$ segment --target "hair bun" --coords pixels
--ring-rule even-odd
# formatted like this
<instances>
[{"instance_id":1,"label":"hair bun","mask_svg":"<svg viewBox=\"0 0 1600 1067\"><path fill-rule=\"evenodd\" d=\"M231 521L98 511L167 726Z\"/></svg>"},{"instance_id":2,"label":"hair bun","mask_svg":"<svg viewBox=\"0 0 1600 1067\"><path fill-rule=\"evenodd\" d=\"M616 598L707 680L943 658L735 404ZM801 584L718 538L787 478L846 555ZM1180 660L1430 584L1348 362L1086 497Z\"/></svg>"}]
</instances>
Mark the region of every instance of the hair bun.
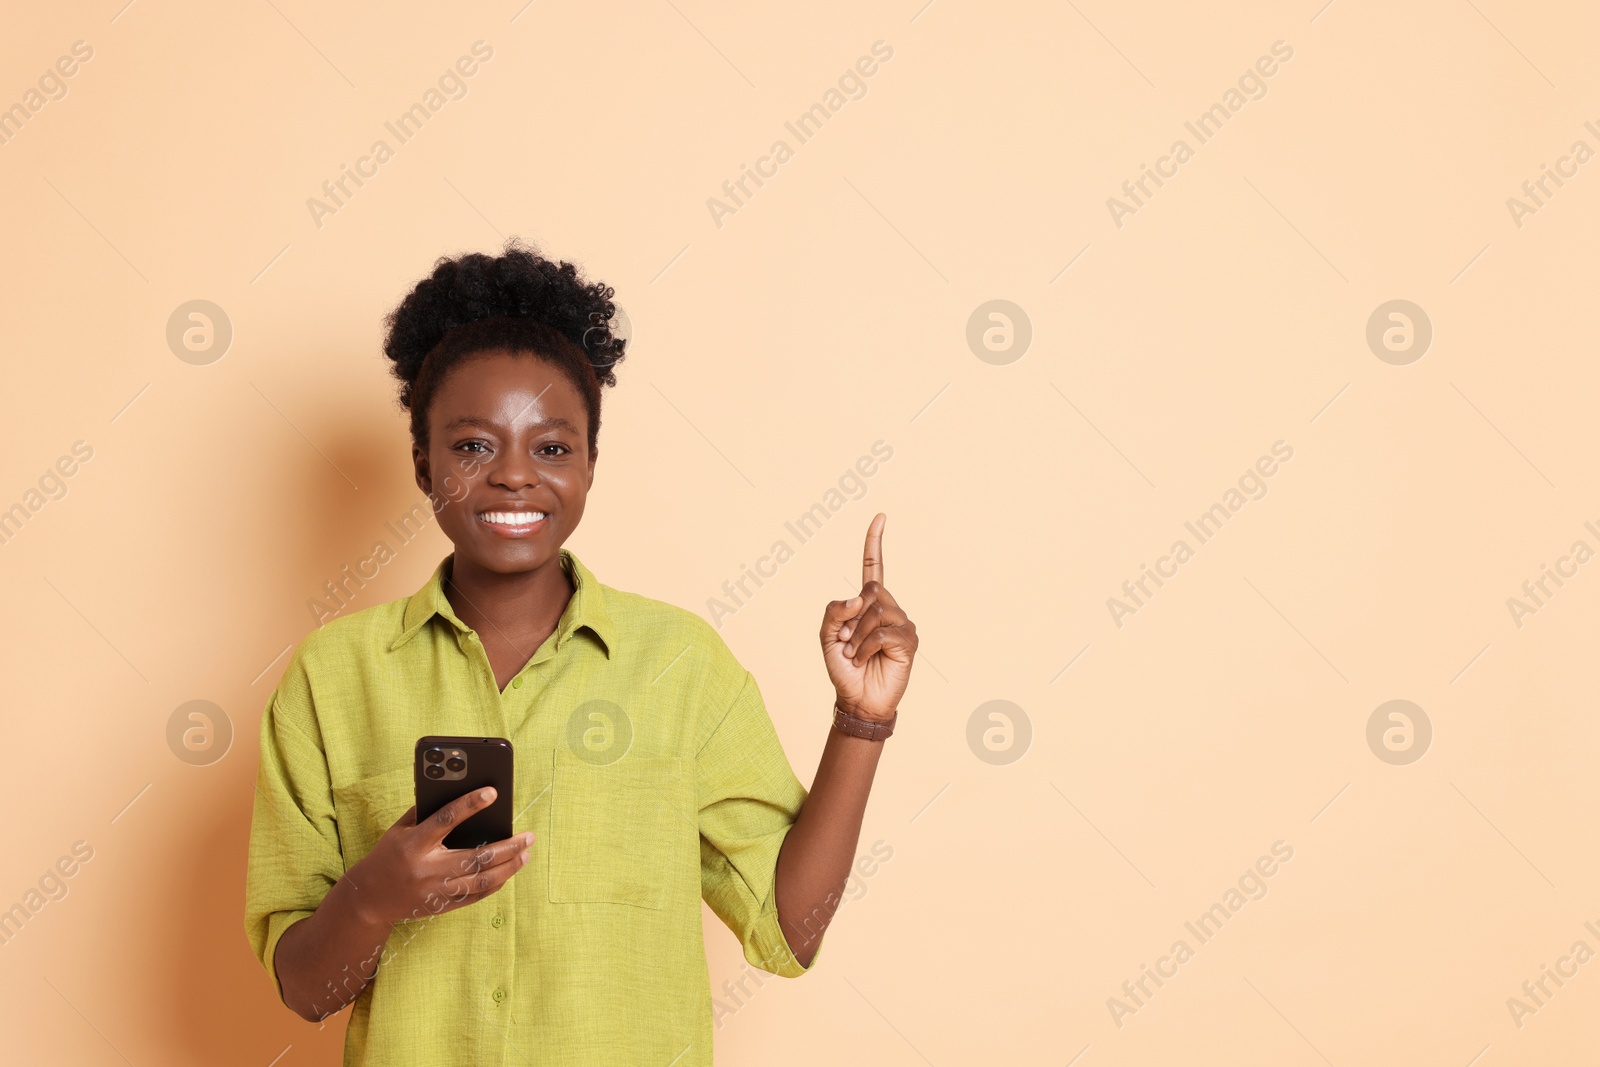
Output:
<instances>
[{"instance_id":1,"label":"hair bun","mask_svg":"<svg viewBox=\"0 0 1600 1067\"><path fill-rule=\"evenodd\" d=\"M586 281L571 262L549 260L512 237L498 257L475 252L437 260L432 271L385 318L384 354L393 362L392 372L404 384L401 401L409 407L411 389L427 356L452 328L489 318L520 317L552 327L584 351L601 385L616 385L614 366L623 359L631 327L611 299L615 291L604 283Z\"/></svg>"}]
</instances>

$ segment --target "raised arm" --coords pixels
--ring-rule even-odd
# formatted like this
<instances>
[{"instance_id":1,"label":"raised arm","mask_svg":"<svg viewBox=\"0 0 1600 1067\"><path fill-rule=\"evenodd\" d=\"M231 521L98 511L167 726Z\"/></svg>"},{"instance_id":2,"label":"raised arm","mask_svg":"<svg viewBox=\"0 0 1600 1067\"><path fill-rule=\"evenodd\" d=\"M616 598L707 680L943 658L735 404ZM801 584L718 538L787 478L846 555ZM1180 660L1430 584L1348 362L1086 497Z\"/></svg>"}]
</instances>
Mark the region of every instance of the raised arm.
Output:
<instances>
[{"instance_id":1,"label":"raised arm","mask_svg":"<svg viewBox=\"0 0 1600 1067\"><path fill-rule=\"evenodd\" d=\"M847 735L831 726L812 788L780 851L775 877L779 921L791 950L802 965L809 966L826 928L839 905L859 839L866 804L884 742ZM885 588L881 537L887 516L879 512L868 527L863 556L861 594L849 600L831 602L826 607L820 635L825 664L836 691L836 707L855 718L875 723L891 723L906 688L918 641L915 625Z\"/></svg>"}]
</instances>

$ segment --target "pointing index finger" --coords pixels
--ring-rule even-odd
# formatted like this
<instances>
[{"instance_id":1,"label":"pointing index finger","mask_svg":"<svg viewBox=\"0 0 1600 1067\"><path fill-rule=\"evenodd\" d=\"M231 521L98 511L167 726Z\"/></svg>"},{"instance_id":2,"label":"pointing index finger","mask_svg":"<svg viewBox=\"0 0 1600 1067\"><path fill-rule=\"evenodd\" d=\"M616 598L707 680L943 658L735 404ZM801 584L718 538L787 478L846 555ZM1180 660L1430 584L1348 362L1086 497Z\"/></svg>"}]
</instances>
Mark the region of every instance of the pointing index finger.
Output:
<instances>
[{"instance_id":1,"label":"pointing index finger","mask_svg":"<svg viewBox=\"0 0 1600 1067\"><path fill-rule=\"evenodd\" d=\"M873 518L866 535L864 549L862 571L863 586L872 581L877 581L880 585L884 583L884 569L882 551L882 535L886 520L886 515L880 512Z\"/></svg>"}]
</instances>

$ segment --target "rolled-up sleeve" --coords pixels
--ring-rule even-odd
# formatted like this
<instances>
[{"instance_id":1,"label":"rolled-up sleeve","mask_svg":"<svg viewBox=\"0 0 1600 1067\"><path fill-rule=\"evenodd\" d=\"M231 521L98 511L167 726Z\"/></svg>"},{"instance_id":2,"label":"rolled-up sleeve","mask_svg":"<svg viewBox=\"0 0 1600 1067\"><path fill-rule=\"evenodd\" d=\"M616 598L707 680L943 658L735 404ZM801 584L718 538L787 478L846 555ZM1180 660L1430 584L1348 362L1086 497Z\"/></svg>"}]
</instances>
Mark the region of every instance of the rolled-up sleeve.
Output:
<instances>
[{"instance_id":1,"label":"rolled-up sleeve","mask_svg":"<svg viewBox=\"0 0 1600 1067\"><path fill-rule=\"evenodd\" d=\"M809 971L794 956L778 921L775 886L777 858L807 796L784 753L753 676L741 668L744 682L696 759L703 900L742 942L745 959L753 966L784 977L796 977ZM810 964L814 967L821 948L820 941Z\"/></svg>"},{"instance_id":2,"label":"rolled-up sleeve","mask_svg":"<svg viewBox=\"0 0 1600 1067\"><path fill-rule=\"evenodd\" d=\"M301 668L297 658L268 705L260 726L260 761L255 787L246 880L245 928L252 948L283 996L274 958L277 944L290 925L312 914L344 871L326 757L316 735L304 686L296 684Z\"/></svg>"}]
</instances>

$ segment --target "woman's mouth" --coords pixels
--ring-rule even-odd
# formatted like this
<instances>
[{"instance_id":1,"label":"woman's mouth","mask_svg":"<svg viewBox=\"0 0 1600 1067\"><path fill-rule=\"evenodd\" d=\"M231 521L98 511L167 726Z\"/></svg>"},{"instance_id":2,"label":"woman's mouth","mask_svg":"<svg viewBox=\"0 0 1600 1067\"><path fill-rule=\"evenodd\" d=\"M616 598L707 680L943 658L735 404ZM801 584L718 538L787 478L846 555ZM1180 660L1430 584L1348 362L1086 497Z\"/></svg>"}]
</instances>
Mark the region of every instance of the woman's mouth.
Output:
<instances>
[{"instance_id":1,"label":"woman's mouth","mask_svg":"<svg viewBox=\"0 0 1600 1067\"><path fill-rule=\"evenodd\" d=\"M499 535L513 537L528 536L543 529L549 517L547 513L536 511L485 511L477 514L477 521Z\"/></svg>"}]
</instances>

